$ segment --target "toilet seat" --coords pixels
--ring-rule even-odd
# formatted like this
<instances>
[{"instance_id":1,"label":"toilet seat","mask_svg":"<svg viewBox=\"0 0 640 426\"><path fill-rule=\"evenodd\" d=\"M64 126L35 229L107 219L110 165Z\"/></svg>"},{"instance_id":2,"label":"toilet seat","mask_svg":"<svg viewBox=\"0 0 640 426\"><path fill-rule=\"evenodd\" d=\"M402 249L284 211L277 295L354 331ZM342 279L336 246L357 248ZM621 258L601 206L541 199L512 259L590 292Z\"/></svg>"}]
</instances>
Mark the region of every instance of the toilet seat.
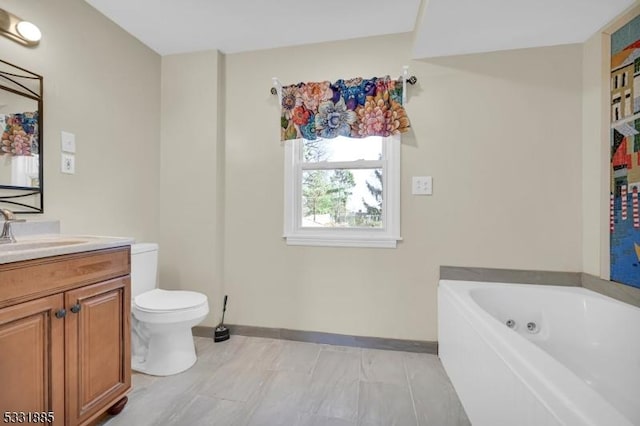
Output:
<instances>
[{"instance_id":1,"label":"toilet seat","mask_svg":"<svg viewBox=\"0 0 640 426\"><path fill-rule=\"evenodd\" d=\"M134 297L134 303L138 310L151 313L158 312L173 312L193 309L198 308L207 303L207 296L201 293L190 291L177 291L179 290L170 291L159 289L154 289Z\"/></svg>"},{"instance_id":2,"label":"toilet seat","mask_svg":"<svg viewBox=\"0 0 640 426\"><path fill-rule=\"evenodd\" d=\"M154 289L139 295L134 298L132 309L132 313L137 320L152 324L164 324L177 323L193 320L197 318L204 318L209 312L208 300L206 295L200 293L189 291L170 291L159 289Z\"/></svg>"}]
</instances>

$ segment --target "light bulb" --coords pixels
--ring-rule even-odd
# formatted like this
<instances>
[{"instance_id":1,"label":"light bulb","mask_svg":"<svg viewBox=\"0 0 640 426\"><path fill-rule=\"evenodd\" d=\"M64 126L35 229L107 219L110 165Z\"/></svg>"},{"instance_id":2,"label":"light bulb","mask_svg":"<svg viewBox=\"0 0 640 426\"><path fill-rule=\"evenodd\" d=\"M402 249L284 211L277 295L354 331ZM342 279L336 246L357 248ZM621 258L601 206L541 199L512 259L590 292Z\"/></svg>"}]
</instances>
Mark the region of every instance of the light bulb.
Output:
<instances>
[{"instance_id":1,"label":"light bulb","mask_svg":"<svg viewBox=\"0 0 640 426\"><path fill-rule=\"evenodd\" d=\"M17 24L16 28L18 32L21 36L27 40L32 42L36 42L40 40L42 35L38 27L32 23L27 21L22 21Z\"/></svg>"}]
</instances>

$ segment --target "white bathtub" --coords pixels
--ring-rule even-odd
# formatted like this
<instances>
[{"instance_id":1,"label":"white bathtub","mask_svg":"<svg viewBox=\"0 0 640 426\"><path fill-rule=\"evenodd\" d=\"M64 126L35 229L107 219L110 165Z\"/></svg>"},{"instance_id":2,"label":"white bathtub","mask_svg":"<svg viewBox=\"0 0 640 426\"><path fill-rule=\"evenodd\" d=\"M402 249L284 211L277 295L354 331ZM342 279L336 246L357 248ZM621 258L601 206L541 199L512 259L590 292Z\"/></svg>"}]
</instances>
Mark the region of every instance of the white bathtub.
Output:
<instances>
[{"instance_id":1,"label":"white bathtub","mask_svg":"<svg viewBox=\"0 0 640 426\"><path fill-rule=\"evenodd\" d=\"M497 426L590 425L607 426L640 425L640 309L579 287L567 287L440 280L438 292L438 311L439 355L473 426ZM531 333L526 329L529 322L537 323L537 332ZM516 322L513 329L506 325L508 319Z\"/></svg>"}]
</instances>

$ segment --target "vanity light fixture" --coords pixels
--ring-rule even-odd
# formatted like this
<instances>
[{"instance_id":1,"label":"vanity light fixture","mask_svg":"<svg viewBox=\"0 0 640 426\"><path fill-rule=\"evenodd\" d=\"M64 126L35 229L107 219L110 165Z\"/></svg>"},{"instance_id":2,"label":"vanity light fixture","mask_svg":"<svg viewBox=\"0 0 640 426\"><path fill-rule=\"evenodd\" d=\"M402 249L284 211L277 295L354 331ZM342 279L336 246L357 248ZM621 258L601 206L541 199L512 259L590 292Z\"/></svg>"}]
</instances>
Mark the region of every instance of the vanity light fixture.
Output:
<instances>
[{"instance_id":1,"label":"vanity light fixture","mask_svg":"<svg viewBox=\"0 0 640 426\"><path fill-rule=\"evenodd\" d=\"M39 42L41 38L41 32L38 27L34 24L30 22L26 21L20 21L16 26L17 31L22 37L30 42Z\"/></svg>"},{"instance_id":2,"label":"vanity light fixture","mask_svg":"<svg viewBox=\"0 0 640 426\"><path fill-rule=\"evenodd\" d=\"M31 22L25 21L1 8L0 11L0 34L21 44L28 46L36 46L40 41L42 34L38 27Z\"/></svg>"}]
</instances>

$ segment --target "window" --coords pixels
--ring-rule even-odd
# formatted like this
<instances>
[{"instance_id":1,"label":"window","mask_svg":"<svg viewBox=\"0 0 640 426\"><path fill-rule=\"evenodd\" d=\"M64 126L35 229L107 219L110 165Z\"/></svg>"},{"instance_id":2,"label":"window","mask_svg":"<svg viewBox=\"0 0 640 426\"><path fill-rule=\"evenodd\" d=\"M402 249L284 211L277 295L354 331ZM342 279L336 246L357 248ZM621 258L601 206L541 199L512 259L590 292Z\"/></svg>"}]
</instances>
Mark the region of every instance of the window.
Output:
<instances>
[{"instance_id":1,"label":"window","mask_svg":"<svg viewBox=\"0 0 640 426\"><path fill-rule=\"evenodd\" d=\"M634 74L639 73L640 71L640 58L636 58L634 61Z\"/></svg>"},{"instance_id":2,"label":"window","mask_svg":"<svg viewBox=\"0 0 640 426\"><path fill-rule=\"evenodd\" d=\"M625 87L627 84L627 74L626 72L622 74L622 87Z\"/></svg>"},{"instance_id":3,"label":"window","mask_svg":"<svg viewBox=\"0 0 640 426\"><path fill-rule=\"evenodd\" d=\"M614 89L618 89L618 85L619 77L620 76L616 75L614 77Z\"/></svg>"},{"instance_id":4,"label":"window","mask_svg":"<svg viewBox=\"0 0 640 426\"><path fill-rule=\"evenodd\" d=\"M400 236L400 135L385 138L374 136L358 139L339 137L331 139L306 140L302 139L289 140L285 142L285 237L289 245L343 246L348 247L395 247Z\"/></svg>"},{"instance_id":5,"label":"window","mask_svg":"<svg viewBox=\"0 0 640 426\"><path fill-rule=\"evenodd\" d=\"M30 155L19 155L11 156L11 185L25 187L40 187L39 176L39 154L32 154Z\"/></svg>"}]
</instances>

